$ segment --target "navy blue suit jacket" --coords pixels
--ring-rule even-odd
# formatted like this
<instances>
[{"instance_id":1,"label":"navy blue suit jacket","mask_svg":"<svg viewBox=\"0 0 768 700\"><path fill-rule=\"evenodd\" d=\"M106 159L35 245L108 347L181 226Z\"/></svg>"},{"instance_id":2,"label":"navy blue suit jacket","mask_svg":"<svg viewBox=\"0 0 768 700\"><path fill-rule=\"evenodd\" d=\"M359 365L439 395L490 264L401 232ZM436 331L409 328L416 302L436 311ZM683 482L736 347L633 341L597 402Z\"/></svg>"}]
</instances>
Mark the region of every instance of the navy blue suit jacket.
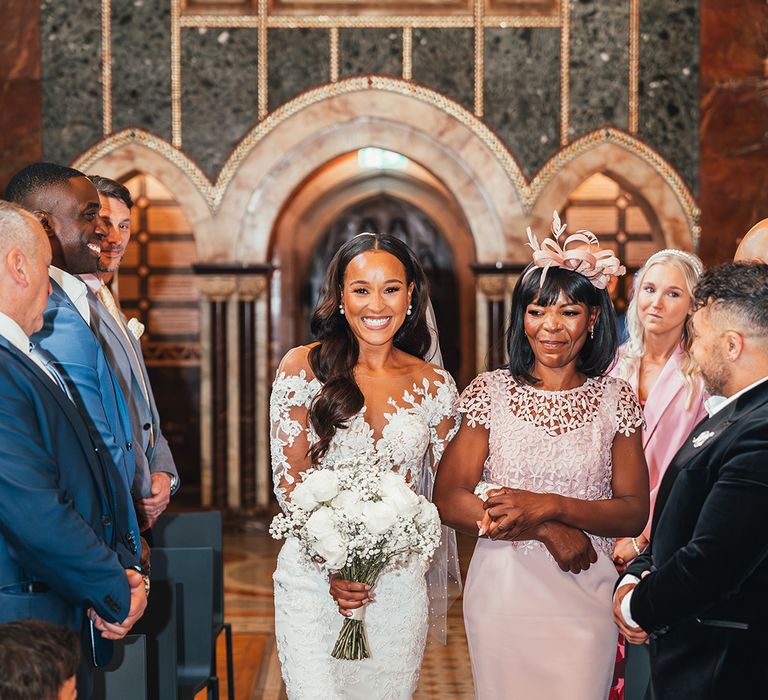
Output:
<instances>
[{"instance_id":1,"label":"navy blue suit jacket","mask_svg":"<svg viewBox=\"0 0 768 700\"><path fill-rule=\"evenodd\" d=\"M130 610L130 593L124 569L138 565L138 555L115 545L125 527L125 509L120 505L129 497L106 453L94 446L81 415L68 397L25 355L0 336L0 622L30 618L42 619L69 626L81 636L88 628L85 610L92 606L106 621L117 622L124 620ZM85 651L107 657L113 644L96 636L93 648Z\"/></svg>"},{"instance_id":2,"label":"navy blue suit jacket","mask_svg":"<svg viewBox=\"0 0 768 700\"><path fill-rule=\"evenodd\" d=\"M93 442L110 456L115 479L120 478L124 487L126 504L120 504L125 511L124 530L118 533L117 547L126 547L129 557L140 551L139 528L130 492L135 470L130 419L125 399L98 340L67 295L55 281L51 279L52 291L44 315L44 327L30 339L53 358L57 370L64 380L89 429Z\"/></svg>"}]
</instances>

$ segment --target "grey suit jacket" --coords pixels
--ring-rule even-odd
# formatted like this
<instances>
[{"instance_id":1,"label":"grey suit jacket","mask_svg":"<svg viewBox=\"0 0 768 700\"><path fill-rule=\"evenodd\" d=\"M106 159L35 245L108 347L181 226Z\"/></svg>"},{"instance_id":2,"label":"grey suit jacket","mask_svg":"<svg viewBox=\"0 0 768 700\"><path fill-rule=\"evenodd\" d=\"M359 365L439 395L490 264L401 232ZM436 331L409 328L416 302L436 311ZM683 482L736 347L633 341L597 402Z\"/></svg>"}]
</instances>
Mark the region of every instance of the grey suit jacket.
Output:
<instances>
[{"instance_id":1,"label":"grey suit jacket","mask_svg":"<svg viewBox=\"0 0 768 700\"><path fill-rule=\"evenodd\" d=\"M168 443L161 430L159 416L139 341L128 331L129 340L118 326L117 322L89 287L87 296L91 314L91 326L103 349L126 399L129 411L134 444L141 449L134 449L136 468L132 491L135 499L151 496L151 472L166 472L179 477ZM146 385L149 402L145 398L142 376ZM154 445L149 444L151 431L154 435ZM133 344L133 350L129 347L129 342Z\"/></svg>"}]
</instances>

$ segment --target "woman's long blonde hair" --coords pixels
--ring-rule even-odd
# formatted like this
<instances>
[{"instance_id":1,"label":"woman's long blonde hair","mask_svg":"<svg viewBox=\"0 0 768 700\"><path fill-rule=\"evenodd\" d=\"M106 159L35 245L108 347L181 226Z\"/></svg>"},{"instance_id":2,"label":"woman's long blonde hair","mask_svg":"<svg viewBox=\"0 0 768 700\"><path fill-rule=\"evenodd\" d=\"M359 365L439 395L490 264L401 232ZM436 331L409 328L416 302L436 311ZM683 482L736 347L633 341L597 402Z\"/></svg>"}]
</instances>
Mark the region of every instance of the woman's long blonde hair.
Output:
<instances>
[{"instance_id":1,"label":"woman's long blonde hair","mask_svg":"<svg viewBox=\"0 0 768 700\"><path fill-rule=\"evenodd\" d=\"M627 309L626 320L628 339L620 348L618 362L619 370L624 377L630 377L636 372L645 352L644 331L638 312L638 291L648 270L658 264L668 264L674 266L682 273L690 299L693 300L693 291L703 270L703 265L700 259L694 254L674 249L664 249L652 255L635 275L630 302ZM690 312L682 329L681 345L685 355L681 368L682 378L687 391L686 410L692 406L696 386L695 378L699 372L699 368L692 356L690 350L692 342L692 315Z\"/></svg>"}]
</instances>

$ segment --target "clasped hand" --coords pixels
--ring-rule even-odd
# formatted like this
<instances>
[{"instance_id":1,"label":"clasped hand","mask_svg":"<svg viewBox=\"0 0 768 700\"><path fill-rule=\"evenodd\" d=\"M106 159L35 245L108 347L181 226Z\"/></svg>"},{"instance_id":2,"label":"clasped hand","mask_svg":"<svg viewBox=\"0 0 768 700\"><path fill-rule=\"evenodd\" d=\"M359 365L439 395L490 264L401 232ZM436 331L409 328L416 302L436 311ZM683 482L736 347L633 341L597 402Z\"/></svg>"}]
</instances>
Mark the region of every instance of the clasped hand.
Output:
<instances>
[{"instance_id":1,"label":"clasped hand","mask_svg":"<svg viewBox=\"0 0 768 700\"><path fill-rule=\"evenodd\" d=\"M513 540L518 539L521 534L532 529L549 520L555 519L556 511L553 494L541 494L523 490L504 487L500 489L493 489L488 492L488 497L484 504L484 516L480 526L481 533L494 540L502 539Z\"/></svg>"}]
</instances>

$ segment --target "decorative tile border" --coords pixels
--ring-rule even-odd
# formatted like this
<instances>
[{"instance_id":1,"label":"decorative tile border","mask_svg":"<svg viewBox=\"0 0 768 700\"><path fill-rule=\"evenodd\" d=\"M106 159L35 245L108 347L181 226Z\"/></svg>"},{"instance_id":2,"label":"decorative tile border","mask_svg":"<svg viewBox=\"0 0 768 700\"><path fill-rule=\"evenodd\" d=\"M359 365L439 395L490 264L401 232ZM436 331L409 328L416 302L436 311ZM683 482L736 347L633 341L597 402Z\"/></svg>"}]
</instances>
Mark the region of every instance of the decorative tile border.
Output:
<instances>
[{"instance_id":1,"label":"decorative tile border","mask_svg":"<svg viewBox=\"0 0 768 700\"><path fill-rule=\"evenodd\" d=\"M628 88L629 100L628 129L630 133L636 134L638 130L639 119L639 22L640 0L630 0L629 21L629 83Z\"/></svg>"},{"instance_id":2,"label":"decorative tile border","mask_svg":"<svg viewBox=\"0 0 768 700\"><path fill-rule=\"evenodd\" d=\"M102 36L101 49L101 57L102 107L102 128L104 137L112 133L112 47L111 24L111 0L101 0L101 32Z\"/></svg>"}]
</instances>

